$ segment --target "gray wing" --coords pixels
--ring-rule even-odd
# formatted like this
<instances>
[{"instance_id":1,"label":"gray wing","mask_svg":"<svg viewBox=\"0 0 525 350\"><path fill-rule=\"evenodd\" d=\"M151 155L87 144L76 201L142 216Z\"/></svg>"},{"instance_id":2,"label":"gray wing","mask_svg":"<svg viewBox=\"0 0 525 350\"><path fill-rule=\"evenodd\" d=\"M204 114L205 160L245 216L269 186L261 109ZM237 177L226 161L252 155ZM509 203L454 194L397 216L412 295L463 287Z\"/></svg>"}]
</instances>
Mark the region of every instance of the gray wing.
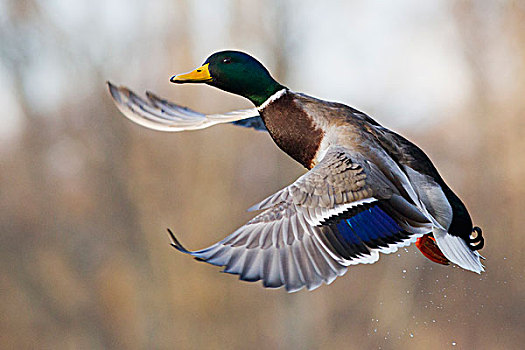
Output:
<instances>
[{"instance_id":1,"label":"gray wing","mask_svg":"<svg viewBox=\"0 0 525 350\"><path fill-rule=\"evenodd\" d=\"M225 267L224 272L240 275L241 280L252 281L262 280L263 286L274 288L283 286L289 291L295 291L305 287L310 290L317 288L323 283L330 284L336 277L345 273L348 265L376 262L380 252L390 253L412 242L424 233L429 232L428 223L422 214L399 195L388 179L372 164L350 154L347 149L336 147L330 149L319 164L292 184L252 208L263 211L249 222L221 241L207 248L196 251L187 251L172 234L173 246L180 251L211 264ZM366 218L368 227L347 228L348 223L355 218Z\"/></svg>"},{"instance_id":2,"label":"gray wing","mask_svg":"<svg viewBox=\"0 0 525 350\"><path fill-rule=\"evenodd\" d=\"M329 284L338 276L343 275L348 269L343 265L326 250L316 236L320 234L321 228L310 226L293 205L287 204L269 209L257 216L223 240L207 248L193 252L186 250L173 235L173 247L198 259L217 266L224 266L224 272L239 275L241 280L250 281L262 280L263 286L269 288L278 288L285 285L286 290L291 292L299 290L305 286L310 290L317 288L323 283Z\"/></svg>"},{"instance_id":3,"label":"gray wing","mask_svg":"<svg viewBox=\"0 0 525 350\"><path fill-rule=\"evenodd\" d=\"M238 110L222 114L203 114L182 106L173 103L161 98L150 92L146 92L147 100L140 97L132 91L125 87L118 87L108 82L108 87L111 95L116 105L126 118L140 125L154 130L172 132L203 129L217 124L226 123L233 123L241 126L253 128L257 130L266 130L257 110L254 108L250 109Z\"/></svg>"}]
</instances>

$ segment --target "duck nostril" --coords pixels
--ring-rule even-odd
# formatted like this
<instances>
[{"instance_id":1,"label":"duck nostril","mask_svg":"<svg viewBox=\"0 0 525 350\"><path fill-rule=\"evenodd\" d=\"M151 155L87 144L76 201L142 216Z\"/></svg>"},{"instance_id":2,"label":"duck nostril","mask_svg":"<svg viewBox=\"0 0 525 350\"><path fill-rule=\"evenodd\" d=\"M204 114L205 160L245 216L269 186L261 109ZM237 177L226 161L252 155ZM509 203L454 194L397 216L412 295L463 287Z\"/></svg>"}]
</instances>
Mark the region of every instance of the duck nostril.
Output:
<instances>
[{"instance_id":1,"label":"duck nostril","mask_svg":"<svg viewBox=\"0 0 525 350\"><path fill-rule=\"evenodd\" d=\"M195 70L198 72L199 72L203 71L200 69Z\"/></svg>"}]
</instances>

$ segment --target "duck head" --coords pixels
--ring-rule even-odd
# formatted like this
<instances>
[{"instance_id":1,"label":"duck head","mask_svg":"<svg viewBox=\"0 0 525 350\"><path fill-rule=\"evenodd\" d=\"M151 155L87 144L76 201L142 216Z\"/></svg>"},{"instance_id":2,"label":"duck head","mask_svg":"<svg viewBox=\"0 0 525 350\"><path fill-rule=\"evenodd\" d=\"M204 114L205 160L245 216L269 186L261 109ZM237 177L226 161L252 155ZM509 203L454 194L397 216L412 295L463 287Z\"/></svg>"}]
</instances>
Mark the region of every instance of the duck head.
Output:
<instances>
[{"instance_id":1,"label":"duck head","mask_svg":"<svg viewBox=\"0 0 525 350\"><path fill-rule=\"evenodd\" d=\"M273 79L268 71L261 63L251 56L245 53L237 51L222 51L213 54L207 58L203 65L190 72L173 76L170 80L173 83L181 84L188 83L204 83L218 88L225 91L245 97L257 106L259 106L277 91L286 88Z\"/></svg>"}]
</instances>

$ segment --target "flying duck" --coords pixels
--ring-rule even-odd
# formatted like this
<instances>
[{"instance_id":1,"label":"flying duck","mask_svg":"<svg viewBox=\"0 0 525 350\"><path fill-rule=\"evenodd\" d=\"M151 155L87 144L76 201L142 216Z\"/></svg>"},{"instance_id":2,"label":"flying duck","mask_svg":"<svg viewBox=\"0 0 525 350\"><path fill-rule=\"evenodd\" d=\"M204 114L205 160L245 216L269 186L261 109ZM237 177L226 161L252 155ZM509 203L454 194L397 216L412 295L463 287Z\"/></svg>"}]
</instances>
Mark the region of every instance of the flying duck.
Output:
<instances>
[{"instance_id":1,"label":"flying duck","mask_svg":"<svg viewBox=\"0 0 525 350\"><path fill-rule=\"evenodd\" d=\"M188 73L173 76L170 81L176 84L203 83L249 99L256 108L206 115L170 102L147 91L147 101L124 87L118 87L108 82L110 92L117 106L126 117L139 124L155 130L168 131L197 130L221 123L231 123L268 132L278 147L309 170L292 183L249 209L260 212L254 218L222 240L204 249L194 251L186 250L169 229L173 247L204 262L223 267L225 272L238 275L245 281L262 281L263 287L276 288L283 286L290 292L305 288L312 290L344 274L350 265L377 262L380 253L391 253L414 242L424 256L435 262L446 265L451 262L467 270L480 273L484 270L478 250L485 245L481 229L473 226L470 215L462 202L446 184L430 160L422 150L400 135L382 126L366 114L344 104L325 101L292 91L275 80L261 63L246 53L235 51L223 51L212 54L202 66Z\"/></svg>"}]
</instances>

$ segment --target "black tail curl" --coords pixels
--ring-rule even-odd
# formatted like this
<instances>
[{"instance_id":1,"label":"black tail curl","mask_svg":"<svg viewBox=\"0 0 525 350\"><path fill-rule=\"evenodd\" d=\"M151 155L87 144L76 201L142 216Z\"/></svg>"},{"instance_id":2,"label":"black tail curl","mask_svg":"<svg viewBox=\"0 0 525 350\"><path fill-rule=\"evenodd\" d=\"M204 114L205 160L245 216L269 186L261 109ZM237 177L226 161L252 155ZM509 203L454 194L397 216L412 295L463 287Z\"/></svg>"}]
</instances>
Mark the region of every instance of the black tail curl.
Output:
<instances>
[{"instance_id":1,"label":"black tail curl","mask_svg":"<svg viewBox=\"0 0 525 350\"><path fill-rule=\"evenodd\" d=\"M471 250L476 251L482 249L484 246L484 239L483 237L481 228L480 228L476 226L472 228L472 232L469 237L468 244Z\"/></svg>"}]
</instances>

